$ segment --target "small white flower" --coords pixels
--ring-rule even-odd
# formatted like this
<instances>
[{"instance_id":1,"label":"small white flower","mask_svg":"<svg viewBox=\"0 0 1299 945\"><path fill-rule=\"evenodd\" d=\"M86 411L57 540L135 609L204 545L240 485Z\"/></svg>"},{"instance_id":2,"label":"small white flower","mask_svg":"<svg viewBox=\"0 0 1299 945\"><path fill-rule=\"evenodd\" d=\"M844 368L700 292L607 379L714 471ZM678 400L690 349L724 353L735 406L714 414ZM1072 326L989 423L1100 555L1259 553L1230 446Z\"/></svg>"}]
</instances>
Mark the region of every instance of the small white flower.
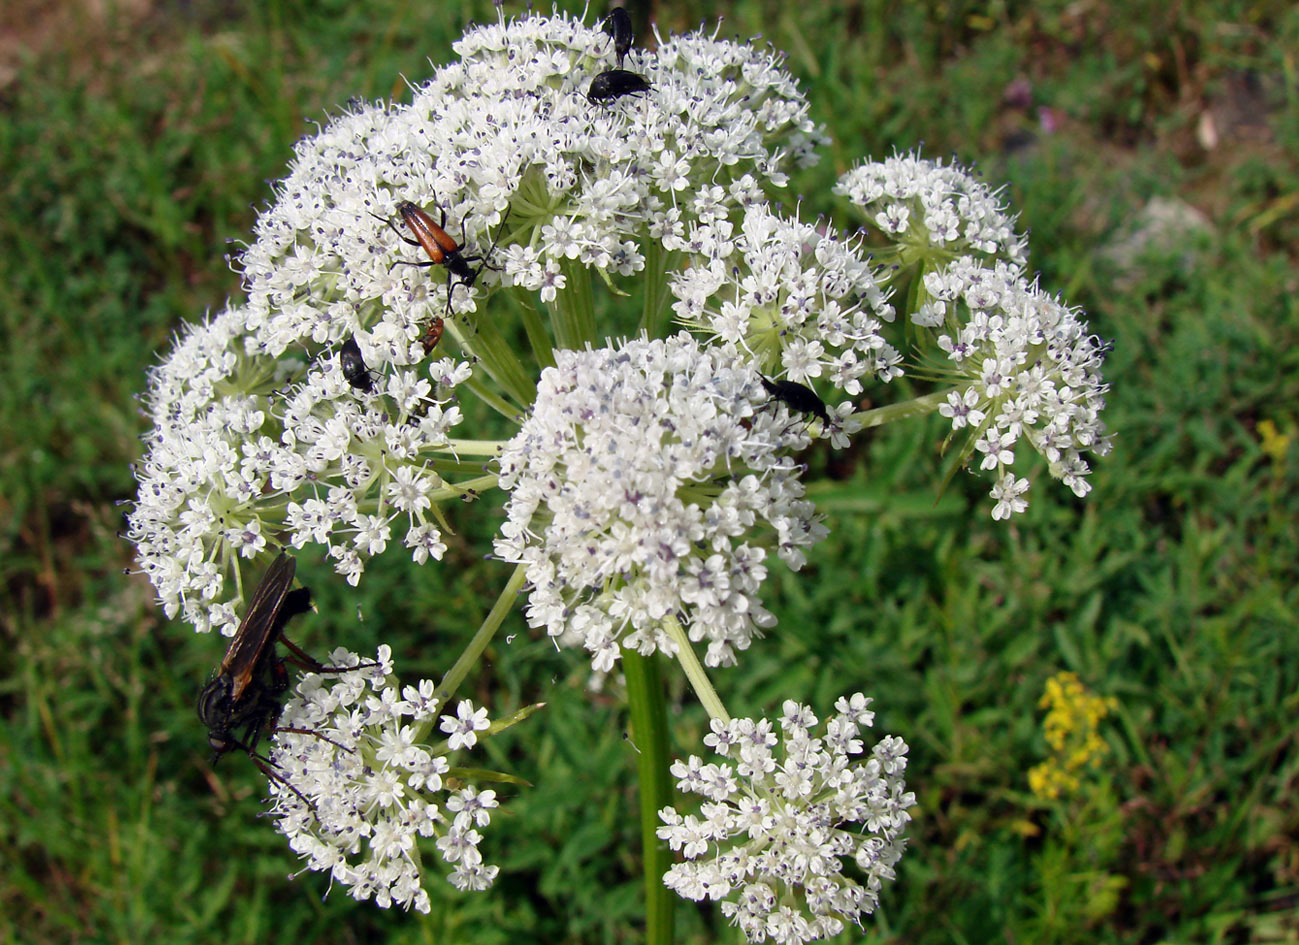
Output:
<instances>
[{"instance_id":1,"label":"small white flower","mask_svg":"<svg viewBox=\"0 0 1299 945\"><path fill-rule=\"evenodd\" d=\"M417 721L422 721L432 717L435 713L439 703L433 698L436 687L431 680L421 680L417 686L405 686L402 691L402 698L404 702L402 713L408 715Z\"/></svg>"},{"instance_id":2,"label":"small white flower","mask_svg":"<svg viewBox=\"0 0 1299 945\"><path fill-rule=\"evenodd\" d=\"M449 881L457 888L463 891L481 891L491 887L499 871L499 867L478 862L462 862L458 868L450 874Z\"/></svg>"},{"instance_id":3,"label":"small white flower","mask_svg":"<svg viewBox=\"0 0 1299 945\"><path fill-rule=\"evenodd\" d=\"M947 402L939 406L939 414L951 420L953 429L958 430L968 425L977 428L982 424L985 414L977 408L982 399L980 392L972 386L963 392L953 391L948 394Z\"/></svg>"},{"instance_id":4,"label":"small white flower","mask_svg":"<svg viewBox=\"0 0 1299 945\"><path fill-rule=\"evenodd\" d=\"M1001 520L1022 512L1027 508L1027 500L1020 497L1028 490L1029 482L1025 477L1017 479L1012 473L1006 472L991 489L991 496L998 501L992 511L993 520Z\"/></svg>"},{"instance_id":5,"label":"small white flower","mask_svg":"<svg viewBox=\"0 0 1299 945\"><path fill-rule=\"evenodd\" d=\"M491 726L486 708L474 709L470 700L463 700L458 704L455 717L445 715L441 717L440 730L449 734L449 747L452 751L464 748L472 748L477 742L477 732L485 730Z\"/></svg>"},{"instance_id":6,"label":"small white flower","mask_svg":"<svg viewBox=\"0 0 1299 945\"><path fill-rule=\"evenodd\" d=\"M394 473L392 481L388 484L386 492L388 499L397 510L410 513L421 512L429 508L431 503L426 494L435 486L433 480L421 471L409 466L400 466Z\"/></svg>"},{"instance_id":7,"label":"small white flower","mask_svg":"<svg viewBox=\"0 0 1299 945\"><path fill-rule=\"evenodd\" d=\"M358 549L371 556L382 553L386 546L391 533L388 522L384 517L373 515L368 515L360 518L357 523L357 533L354 538L354 542Z\"/></svg>"},{"instance_id":8,"label":"small white flower","mask_svg":"<svg viewBox=\"0 0 1299 945\"><path fill-rule=\"evenodd\" d=\"M447 546L441 539L441 532L436 526L428 523L409 530L404 541L405 546L413 551L412 558L421 565L431 558L435 560L440 560L447 550Z\"/></svg>"},{"instance_id":9,"label":"small white flower","mask_svg":"<svg viewBox=\"0 0 1299 945\"><path fill-rule=\"evenodd\" d=\"M455 815L455 822L464 828L470 825L485 826L490 823L490 811L498 807L499 803L496 799L496 791L486 790L479 792L475 787L470 786L449 796L446 805L447 809Z\"/></svg>"}]
</instances>

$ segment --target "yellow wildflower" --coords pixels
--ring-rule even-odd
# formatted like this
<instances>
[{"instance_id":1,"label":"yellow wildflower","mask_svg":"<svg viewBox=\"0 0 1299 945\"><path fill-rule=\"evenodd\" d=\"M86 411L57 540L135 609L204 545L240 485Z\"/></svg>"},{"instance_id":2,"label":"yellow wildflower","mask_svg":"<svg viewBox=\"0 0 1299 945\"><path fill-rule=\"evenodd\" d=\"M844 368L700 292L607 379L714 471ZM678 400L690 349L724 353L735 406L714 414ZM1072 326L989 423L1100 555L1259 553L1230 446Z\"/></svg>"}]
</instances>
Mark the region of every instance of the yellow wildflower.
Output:
<instances>
[{"instance_id":1,"label":"yellow wildflower","mask_svg":"<svg viewBox=\"0 0 1299 945\"><path fill-rule=\"evenodd\" d=\"M1029 787L1036 796L1045 799L1055 799L1076 790L1080 784L1079 773L1088 766L1095 767L1108 748L1099 735L1099 722L1117 706L1116 700L1095 695L1084 687L1075 673L1061 671L1047 681L1039 706L1048 710L1043 726L1044 735L1052 754L1047 760L1028 771Z\"/></svg>"}]
</instances>

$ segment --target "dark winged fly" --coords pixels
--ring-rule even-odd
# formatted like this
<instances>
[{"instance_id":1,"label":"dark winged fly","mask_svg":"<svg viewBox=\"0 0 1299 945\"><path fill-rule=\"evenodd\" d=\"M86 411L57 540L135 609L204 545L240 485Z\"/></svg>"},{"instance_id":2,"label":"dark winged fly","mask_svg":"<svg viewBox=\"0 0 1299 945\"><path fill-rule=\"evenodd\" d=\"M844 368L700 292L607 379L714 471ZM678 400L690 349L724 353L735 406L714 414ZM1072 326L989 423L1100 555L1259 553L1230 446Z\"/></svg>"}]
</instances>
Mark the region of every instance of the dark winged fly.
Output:
<instances>
[{"instance_id":1,"label":"dark winged fly","mask_svg":"<svg viewBox=\"0 0 1299 945\"><path fill-rule=\"evenodd\" d=\"M592 104L608 104L623 96L651 90L650 82L642 75L618 68L607 70L595 76L591 83L587 98Z\"/></svg>"},{"instance_id":2,"label":"dark winged fly","mask_svg":"<svg viewBox=\"0 0 1299 945\"><path fill-rule=\"evenodd\" d=\"M276 656L276 643L283 643L291 652L293 661L317 673L340 672L362 667L328 667L320 664L282 635L290 619L311 609L309 589L291 589L297 561L283 551L270 566L258 587L217 671L200 692L196 705L199 721L209 728L208 742L213 751L212 764L231 751L242 750L268 778L283 784L306 803L310 803L256 749L262 735L268 731L289 731L326 737L304 729L278 729L276 725L290 684L284 660Z\"/></svg>"},{"instance_id":3,"label":"dark winged fly","mask_svg":"<svg viewBox=\"0 0 1299 945\"><path fill-rule=\"evenodd\" d=\"M617 6L612 8L604 20L602 28L612 39L619 70L623 65L625 57L634 43L634 34L631 19L624 7Z\"/></svg>"},{"instance_id":4,"label":"dark winged fly","mask_svg":"<svg viewBox=\"0 0 1299 945\"><path fill-rule=\"evenodd\" d=\"M471 289L483 268L498 270L488 261L496 246L495 240L486 254L466 254L462 246L445 231L446 212L442 209L440 223L435 223L429 214L410 201L400 201L395 209L415 238L411 239L400 232L390 219L384 221L409 245L421 247L429 257L429 262L399 260L392 265L406 265L424 268L442 264L447 270L447 315L451 315L451 297L455 286L462 285ZM477 269L470 265L474 262L480 263Z\"/></svg>"},{"instance_id":5,"label":"dark winged fly","mask_svg":"<svg viewBox=\"0 0 1299 945\"><path fill-rule=\"evenodd\" d=\"M799 383L787 380L772 380L761 376L761 384L774 400L784 403L790 410L807 415L818 417L829 427L831 423L825 402L811 388Z\"/></svg>"},{"instance_id":6,"label":"dark winged fly","mask_svg":"<svg viewBox=\"0 0 1299 945\"><path fill-rule=\"evenodd\" d=\"M344 377L352 388L367 393L373 393L372 371L367 366L358 345L353 337L349 337L342 345L340 351L340 364Z\"/></svg>"}]
</instances>

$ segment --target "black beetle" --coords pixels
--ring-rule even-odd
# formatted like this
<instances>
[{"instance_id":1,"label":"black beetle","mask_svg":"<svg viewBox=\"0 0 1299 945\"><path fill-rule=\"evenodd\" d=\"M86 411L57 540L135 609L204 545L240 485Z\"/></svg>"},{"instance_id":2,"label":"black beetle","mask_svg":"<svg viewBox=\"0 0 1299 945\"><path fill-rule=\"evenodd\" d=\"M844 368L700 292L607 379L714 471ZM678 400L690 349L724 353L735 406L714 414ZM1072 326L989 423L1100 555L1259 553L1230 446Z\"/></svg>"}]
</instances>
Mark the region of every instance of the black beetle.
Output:
<instances>
[{"instance_id":1,"label":"black beetle","mask_svg":"<svg viewBox=\"0 0 1299 945\"><path fill-rule=\"evenodd\" d=\"M625 95L648 91L652 88L648 80L640 74L621 69L611 69L598 74L592 81L587 96L588 100L594 104L607 104Z\"/></svg>"},{"instance_id":2,"label":"black beetle","mask_svg":"<svg viewBox=\"0 0 1299 945\"><path fill-rule=\"evenodd\" d=\"M368 367L354 338L350 337L343 343L340 352L340 363L343 374L351 387L366 393L373 393L374 389L371 376L373 372Z\"/></svg>"},{"instance_id":3,"label":"black beetle","mask_svg":"<svg viewBox=\"0 0 1299 945\"><path fill-rule=\"evenodd\" d=\"M635 39L631 20L625 8L620 6L614 6L604 20L602 28L612 39L619 69L623 66L625 57L631 48Z\"/></svg>"},{"instance_id":4,"label":"black beetle","mask_svg":"<svg viewBox=\"0 0 1299 945\"><path fill-rule=\"evenodd\" d=\"M800 383L787 380L772 380L761 376L761 384L774 400L784 403L792 411L820 418L829 427L831 422L826 405L813 389Z\"/></svg>"}]
</instances>

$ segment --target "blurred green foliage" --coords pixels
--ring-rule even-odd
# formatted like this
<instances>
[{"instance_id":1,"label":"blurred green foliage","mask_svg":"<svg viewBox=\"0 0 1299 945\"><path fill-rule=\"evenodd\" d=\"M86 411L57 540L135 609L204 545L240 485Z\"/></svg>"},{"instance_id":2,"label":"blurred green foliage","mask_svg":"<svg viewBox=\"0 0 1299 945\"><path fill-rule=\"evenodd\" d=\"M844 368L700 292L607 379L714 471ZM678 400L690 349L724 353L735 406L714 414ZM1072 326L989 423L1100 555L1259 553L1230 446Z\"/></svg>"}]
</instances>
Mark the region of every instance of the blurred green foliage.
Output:
<instances>
[{"instance_id":1,"label":"blurred green foliage","mask_svg":"<svg viewBox=\"0 0 1299 945\"><path fill-rule=\"evenodd\" d=\"M1295 643L1299 590L1299 84L1299 12L1289 3L782 2L718 4L724 34L762 35L784 50L834 139L827 159L794 182L806 215L844 213L829 190L835 176L866 156L914 148L975 163L1021 214L1044 285L1089 310L1095 332L1116 342L1107 366L1117 444L1083 503L1040 479L1028 514L1007 525L991 522L984 480L960 475L939 500L938 423L878 431L845 453L810 456L833 532L801 574L775 573L770 603L781 625L717 681L733 714L765 714L793 695L824 711L838 694L860 688L878 698L879 726L913 745L909 782L921 801L898 881L867 928L844 942L1299 941L1299 657ZM532 780L493 825L485 851L504 871L493 894L465 897L434 880L432 916L412 916L355 904L315 874L287 880L295 861L259 814L257 771L235 758L213 771L191 703L222 645L166 622L117 536L143 422L133 401L172 330L240 293L224 241L245 239L295 141L352 97L404 96L470 20L494 16L490 6L403 3L200 3L94 7L92 16L23 1L0 17L20 40L0 73L0 643L0 942L633 942L640 936L634 769L617 696L586 691L586 661L532 638L516 615L471 684L472 696L504 709L544 699L549 707L490 747L490 762ZM303 622L311 648L391 642L408 673L437 674L491 604L506 572L480 558L493 524L466 507L444 566L375 565L357 592L335 586L319 562L301 564L321 611ZM1089 794L1048 803L1031 795L1025 773L1047 756L1037 701L1047 677L1066 669L1119 705L1104 727L1110 752ZM1207 225L1124 253L1156 196L1198 208ZM707 721L679 682L672 684L676 746L694 751ZM681 905L681 941L734 940L715 910ZM665 33L698 25L699 5L669 2L631 9ZM1290 441L1264 452L1258 425L1266 420Z\"/></svg>"}]
</instances>

